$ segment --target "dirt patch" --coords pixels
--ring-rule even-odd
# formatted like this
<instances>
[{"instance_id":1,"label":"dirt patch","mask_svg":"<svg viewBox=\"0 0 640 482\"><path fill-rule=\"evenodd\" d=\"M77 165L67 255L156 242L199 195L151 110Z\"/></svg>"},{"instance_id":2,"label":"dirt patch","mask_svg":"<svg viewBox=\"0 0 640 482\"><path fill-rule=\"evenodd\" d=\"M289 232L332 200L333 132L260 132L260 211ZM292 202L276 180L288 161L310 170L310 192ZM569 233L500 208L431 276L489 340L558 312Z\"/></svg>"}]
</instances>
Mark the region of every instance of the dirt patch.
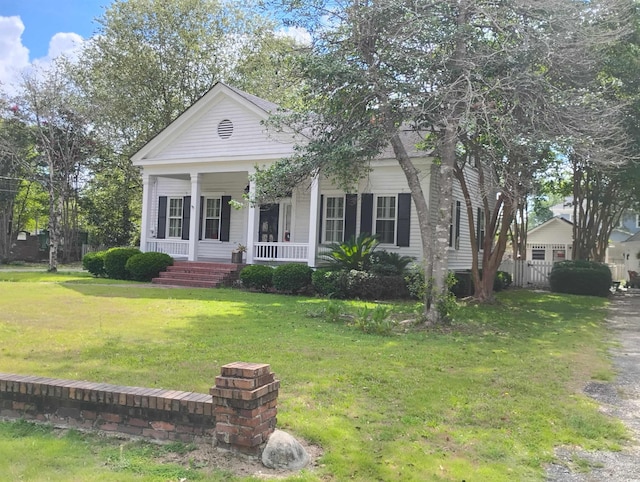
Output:
<instances>
[{"instance_id":1,"label":"dirt patch","mask_svg":"<svg viewBox=\"0 0 640 482\"><path fill-rule=\"evenodd\" d=\"M210 473L214 471L224 471L238 477L252 477L260 479L279 479L293 476L297 471L293 471L267 468L256 458L231 453L217 448L212 445L199 444L195 449L186 453L170 453L163 456L160 460L163 462L172 463L187 467L196 467L204 473ZM311 462L304 470L314 470L317 466L317 460L322 454L320 447L298 440L310 456Z\"/></svg>"},{"instance_id":2,"label":"dirt patch","mask_svg":"<svg viewBox=\"0 0 640 482\"><path fill-rule=\"evenodd\" d=\"M178 452L167 452L155 458L158 463L169 463L196 469L205 474L210 474L221 471L237 477L252 477L267 480L283 479L295 475L298 471L294 471L268 468L263 465L258 457L250 457L220 449L211 444L200 443L196 444L185 445L186 450ZM115 443L146 443L155 444L157 443L151 440L119 433L104 432L89 430L79 430L90 437L106 438ZM309 443L303 440L296 438L308 453L310 460L309 465L304 470L312 471L318 467L318 460L323 454L321 447ZM61 426L53 427L54 434L58 437L62 437L70 431L79 429ZM158 446L162 446L162 442L157 442Z\"/></svg>"}]
</instances>

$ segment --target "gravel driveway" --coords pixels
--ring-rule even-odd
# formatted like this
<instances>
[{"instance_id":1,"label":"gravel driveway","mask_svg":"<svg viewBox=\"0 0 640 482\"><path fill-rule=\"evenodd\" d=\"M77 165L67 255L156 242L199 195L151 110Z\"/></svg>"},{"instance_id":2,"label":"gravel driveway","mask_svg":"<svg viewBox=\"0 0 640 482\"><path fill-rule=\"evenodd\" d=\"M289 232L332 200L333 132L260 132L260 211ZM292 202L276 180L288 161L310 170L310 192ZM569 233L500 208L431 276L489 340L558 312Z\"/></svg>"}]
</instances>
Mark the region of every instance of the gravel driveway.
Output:
<instances>
[{"instance_id":1,"label":"gravel driveway","mask_svg":"<svg viewBox=\"0 0 640 482\"><path fill-rule=\"evenodd\" d=\"M561 447L556 450L557 462L547 468L547 482L625 482L640 481L640 294L640 290L629 290L629 292L614 295L607 318L607 323L618 345L613 347L610 351L617 377L612 383L590 382L583 391L601 404L603 412L620 419L629 429L632 438L621 452L590 451ZM591 468L590 473L582 473L573 461L577 460L588 461Z\"/></svg>"}]
</instances>

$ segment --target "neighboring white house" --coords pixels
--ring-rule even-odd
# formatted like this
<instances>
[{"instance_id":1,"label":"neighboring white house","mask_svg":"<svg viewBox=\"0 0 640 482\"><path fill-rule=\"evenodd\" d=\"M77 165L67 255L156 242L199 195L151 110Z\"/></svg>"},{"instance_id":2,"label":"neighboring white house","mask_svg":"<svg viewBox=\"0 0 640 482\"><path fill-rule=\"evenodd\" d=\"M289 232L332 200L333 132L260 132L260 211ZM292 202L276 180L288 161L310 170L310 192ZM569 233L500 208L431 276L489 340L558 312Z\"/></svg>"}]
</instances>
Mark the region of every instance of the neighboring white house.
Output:
<instances>
[{"instance_id":1,"label":"neighboring white house","mask_svg":"<svg viewBox=\"0 0 640 482\"><path fill-rule=\"evenodd\" d=\"M540 225L530 230L527 234L527 248L526 259L532 261L541 261L554 262L568 260L572 259L573 228L573 224L563 217L553 217Z\"/></svg>"},{"instance_id":2,"label":"neighboring white house","mask_svg":"<svg viewBox=\"0 0 640 482\"><path fill-rule=\"evenodd\" d=\"M372 172L359 183L357 192L345 193L323 178L312 178L292 191L290 196L272 204L253 206L243 201L243 194L255 192L255 185L249 178L257 166L265 166L294 153L294 141L287 136L267 132L263 123L278 106L219 82L207 93L132 157L133 165L142 167L143 191L141 246L142 251L158 251L189 260L230 260L232 252L240 245L247 247L245 263L283 261L295 261L317 266L318 253L324 246L365 232L378 235L382 249L421 259L421 241L416 211L403 173L390 150L372 163ZM450 227L450 269L468 269L471 264L467 217L457 185L452 210L454 217ZM434 191L431 187L432 160L415 147L419 139L408 130L404 135L414 162L422 174L422 186L428 200ZM231 206L243 202L240 210Z\"/></svg>"},{"instance_id":3,"label":"neighboring white house","mask_svg":"<svg viewBox=\"0 0 640 482\"><path fill-rule=\"evenodd\" d=\"M620 243L619 243L622 254L622 262L624 265L626 271L633 271L640 272L640 231Z\"/></svg>"}]
</instances>

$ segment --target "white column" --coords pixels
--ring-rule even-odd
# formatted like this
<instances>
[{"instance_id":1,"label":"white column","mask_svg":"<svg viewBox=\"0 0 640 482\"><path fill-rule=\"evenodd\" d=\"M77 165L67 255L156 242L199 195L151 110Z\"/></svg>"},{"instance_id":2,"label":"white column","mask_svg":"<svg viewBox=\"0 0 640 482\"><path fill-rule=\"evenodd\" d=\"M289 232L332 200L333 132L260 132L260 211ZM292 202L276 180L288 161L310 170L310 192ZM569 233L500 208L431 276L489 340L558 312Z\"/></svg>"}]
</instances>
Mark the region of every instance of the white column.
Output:
<instances>
[{"instance_id":1,"label":"white column","mask_svg":"<svg viewBox=\"0 0 640 482\"><path fill-rule=\"evenodd\" d=\"M319 223L320 195L320 187L319 176L315 175L312 180L311 187L310 210L309 230L308 253L308 258L307 262L309 266L316 267L316 260L318 248L318 236L320 228Z\"/></svg>"},{"instance_id":2,"label":"white column","mask_svg":"<svg viewBox=\"0 0 640 482\"><path fill-rule=\"evenodd\" d=\"M155 177L143 172L142 177L142 205L141 222L140 245L140 249L143 253L147 251L147 241L150 235L150 211L152 204L152 198L153 192L152 185L156 178Z\"/></svg>"},{"instance_id":3,"label":"white column","mask_svg":"<svg viewBox=\"0 0 640 482\"><path fill-rule=\"evenodd\" d=\"M247 223L247 234L246 245L247 249L246 260L247 264L253 264L254 250L254 245L256 238L256 206L250 202L249 207ZM254 180L249 180L249 199L252 200L255 198L255 192L256 188ZM250 177L251 173L249 173Z\"/></svg>"},{"instance_id":4,"label":"white column","mask_svg":"<svg viewBox=\"0 0 640 482\"><path fill-rule=\"evenodd\" d=\"M197 173L195 174L191 174L191 191L190 214L189 237L189 248L188 261L197 261L198 253L199 236L200 228L200 207L201 185L201 175Z\"/></svg>"}]
</instances>

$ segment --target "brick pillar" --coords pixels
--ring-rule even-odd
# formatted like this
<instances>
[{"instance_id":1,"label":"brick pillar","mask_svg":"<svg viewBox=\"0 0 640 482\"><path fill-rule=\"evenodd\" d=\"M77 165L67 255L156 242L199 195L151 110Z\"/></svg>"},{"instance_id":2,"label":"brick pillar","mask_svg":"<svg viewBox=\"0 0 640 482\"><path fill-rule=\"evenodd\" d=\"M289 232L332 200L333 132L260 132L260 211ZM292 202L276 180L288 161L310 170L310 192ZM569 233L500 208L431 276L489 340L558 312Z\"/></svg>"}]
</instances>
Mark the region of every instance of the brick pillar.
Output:
<instances>
[{"instance_id":1,"label":"brick pillar","mask_svg":"<svg viewBox=\"0 0 640 482\"><path fill-rule=\"evenodd\" d=\"M216 385L209 390L213 398L214 412L216 420L215 434L218 447L251 455L259 455L260 447L274 430L276 425L277 403L278 390L280 382L274 378L274 374L270 370L270 365L239 362L234 362L221 367L221 375L216 377Z\"/></svg>"}]
</instances>

